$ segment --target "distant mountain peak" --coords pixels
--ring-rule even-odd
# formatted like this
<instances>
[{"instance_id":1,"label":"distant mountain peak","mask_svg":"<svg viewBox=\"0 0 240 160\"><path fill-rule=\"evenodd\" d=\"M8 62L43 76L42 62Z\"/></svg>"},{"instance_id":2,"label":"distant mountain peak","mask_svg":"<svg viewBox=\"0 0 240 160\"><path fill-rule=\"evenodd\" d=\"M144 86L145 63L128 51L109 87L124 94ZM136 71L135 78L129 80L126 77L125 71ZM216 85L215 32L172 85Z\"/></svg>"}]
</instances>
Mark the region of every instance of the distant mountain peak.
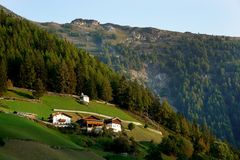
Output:
<instances>
[{"instance_id":1,"label":"distant mountain peak","mask_svg":"<svg viewBox=\"0 0 240 160\"><path fill-rule=\"evenodd\" d=\"M100 22L99 22L95 20L89 19L85 19L80 18L73 20L71 23L71 24L81 26L96 26L100 25Z\"/></svg>"}]
</instances>

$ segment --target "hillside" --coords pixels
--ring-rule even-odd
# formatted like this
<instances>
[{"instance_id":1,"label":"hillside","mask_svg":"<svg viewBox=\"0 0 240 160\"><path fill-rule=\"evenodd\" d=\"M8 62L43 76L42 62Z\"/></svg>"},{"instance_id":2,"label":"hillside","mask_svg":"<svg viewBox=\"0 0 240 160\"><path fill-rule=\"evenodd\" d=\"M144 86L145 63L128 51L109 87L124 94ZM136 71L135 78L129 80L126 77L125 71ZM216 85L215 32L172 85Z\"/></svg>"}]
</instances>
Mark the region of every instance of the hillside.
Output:
<instances>
[{"instance_id":1,"label":"hillside","mask_svg":"<svg viewBox=\"0 0 240 160\"><path fill-rule=\"evenodd\" d=\"M198 34L173 32L161 30L153 28L142 28L126 26L122 26L110 23L102 24L97 21L93 20L76 19L70 23L63 24L51 23L43 23L39 25L62 38L65 38L72 42L78 47L86 49L103 62L107 64L117 71L126 75L132 79L135 79L149 87L161 97L166 97L171 102L178 112L182 113L191 120L195 120L202 124L207 124L219 138L226 139L234 145L239 145L240 140L239 115L240 111L239 107L238 98L240 89L238 84L239 80L240 40L239 38L220 36L214 36Z\"/></svg>"},{"instance_id":2,"label":"hillside","mask_svg":"<svg viewBox=\"0 0 240 160\"><path fill-rule=\"evenodd\" d=\"M140 121L135 118L142 119L136 115L136 118L132 116L125 111L120 109L113 105L109 105L100 103L92 100L88 106L79 103L77 99L73 97L65 95L65 96L57 94L46 95L41 98L39 102L31 98L31 92L23 89L15 88L8 91L4 96L7 99L0 100L0 111L2 110L6 112L23 112L32 113L36 114L39 119L43 119L48 121L48 119L53 112L53 109L68 110L73 112L65 112L73 117L73 121L77 121L79 119L88 115L84 113L77 113L82 111L105 115L111 117L118 117L124 121L124 128L127 129L128 123L133 122L142 123L142 126L136 126L136 129L132 132L127 132L128 136L132 136L138 141L149 141L153 140L155 143L159 143L161 141L162 135L153 132L149 130L144 128L144 123L148 123L143 120ZM21 133L20 131L21 127L17 129L17 124L13 124L9 123L0 127L0 130L6 130L8 135L11 134L5 129L7 125L13 126L10 128L16 127L16 129L12 130L12 134L17 133ZM8 120L4 117L0 116L0 124ZM16 120L16 116L9 119L15 122L14 117ZM0 137L4 134L3 138L7 135L3 133L0 133ZM159 128L165 133L166 132L163 128ZM34 131L39 132L37 129L31 129ZM15 137L13 136L12 138L22 138L17 136ZM23 121L18 123L23 125ZM28 132L26 129L24 132ZM139 134L140 131L143 134ZM100 118L105 118L104 116ZM125 121L130 121L126 123ZM34 139L33 137L29 139Z\"/></svg>"},{"instance_id":3,"label":"hillside","mask_svg":"<svg viewBox=\"0 0 240 160\"><path fill-rule=\"evenodd\" d=\"M104 129L98 134L92 132L86 135L75 122L72 127L60 129L54 128L69 138L76 145L89 149L95 153L107 159L174 159L178 158L187 159L219 159L224 155L223 159L230 160L239 158L240 153L228 144L214 137L214 136L206 125L200 126L195 122L190 122L181 114L175 112L167 99L160 101L159 97L154 94L147 88L135 81L131 81L124 76L117 73L101 62L95 57L89 54L86 50L77 48L67 40L63 40L45 31L35 24L25 19L20 18L1 9L0 14L0 86L1 110L3 110L3 120L5 115L10 115L19 111L36 113L38 115L33 125L47 124L46 119L53 109L70 109L75 119L82 117L83 110L102 114L101 116L118 116L124 120L135 120L139 121L143 124L149 122L150 125L138 126L134 130L134 125L130 123L127 130L123 121L123 126L126 130L118 134L115 134L108 130ZM87 94L92 101L88 107L78 104L77 100L73 98L82 93ZM0 139L0 146L7 147L8 136L15 134L16 130L12 132L6 127L2 129L4 134ZM165 130L164 137L157 131L152 129L153 125L155 127L159 126ZM23 137L27 136L28 132L26 133L24 127L18 129L23 133ZM44 134L36 136L44 137L43 142L47 139L45 133L41 132ZM96 21L87 21L91 24L98 25ZM49 129L55 129L47 125L43 125ZM17 124L17 121L12 121L11 125ZM153 142L151 136L155 137L157 140ZM33 133L32 140L37 133ZM25 89L12 88L13 86ZM107 105L110 102L116 105ZM27 125L29 124L19 121L23 124ZM10 118L10 122L15 118ZM99 101L104 102L99 104ZM154 143L161 141L161 143Z\"/></svg>"},{"instance_id":4,"label":"hillside","mask_svg":"<svg viewBox=\"0 0 240 160\"><path fill-rule=\"evenodd\" d=\"M0 125L1 123L0 130L1 130L0 137L6 137L10 139L17 139L32 140L54 146L54 145L67 147L75 149L82 149L71 141L68 137L58 132L37 124L33 122L17 116L0 113Z\"/></svg>"},{"instance_id":5,"label":"hillside","mask_svg":"<svg viewBox=\"0 0 240 160\"><path fill-rule=\"evenodd\" d=\"M93 160L104 160L103 158L89 151L82 151L66 149L55 149L41 143L31 141L13 140L9 140L4 148L0 148L0 159L3 160L27 160L25 159L38 160L42 159L49 160L57 159L60 160L79 160L79 157L81 157L81 160L89 160L89 158ZM31 150L31 152L28 151Z\"/></svg>"}]
</instances>

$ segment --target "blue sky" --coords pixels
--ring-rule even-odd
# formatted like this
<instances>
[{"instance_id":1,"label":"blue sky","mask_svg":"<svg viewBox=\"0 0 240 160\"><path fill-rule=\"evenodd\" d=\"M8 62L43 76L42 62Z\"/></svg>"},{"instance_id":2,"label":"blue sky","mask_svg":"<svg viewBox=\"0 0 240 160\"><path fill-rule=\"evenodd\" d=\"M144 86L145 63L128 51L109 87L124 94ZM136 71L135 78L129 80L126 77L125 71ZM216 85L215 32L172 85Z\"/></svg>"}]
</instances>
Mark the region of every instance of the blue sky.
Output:
<instances>
[{"instance_id":1,"label":"blue sky","mask_svg":"<svg viewBox=\"0 0 240 160\"><path fill-rule=\"evenodd\" d=\"M122 25L126 25L142 27L155 27L160 29L183 32L188 31L195 33L204 33L212 35L223 35L236 36L240 37L240 0L117 0L43 0L0 0L0 4L20 15L28 19L41 22L52 21L62 23L70 22L74 19L78 18L95 19L103 23L114 23Z\"/></svg>"}]
</instances>

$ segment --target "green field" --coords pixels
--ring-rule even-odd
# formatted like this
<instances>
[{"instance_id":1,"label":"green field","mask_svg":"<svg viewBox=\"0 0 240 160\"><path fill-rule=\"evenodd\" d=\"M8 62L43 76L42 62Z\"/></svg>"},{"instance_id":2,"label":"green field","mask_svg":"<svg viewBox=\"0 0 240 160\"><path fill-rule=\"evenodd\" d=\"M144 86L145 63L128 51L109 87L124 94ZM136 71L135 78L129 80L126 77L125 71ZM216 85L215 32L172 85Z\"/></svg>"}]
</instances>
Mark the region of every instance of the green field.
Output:
<instances>
[{"instance_id":1,"label":"green field","mask_svg":"<svg viewBox=\"0 0 240 160\"><path fill-rule=\"evenodd\" d=\"M156 143L160 143L160 142L162 138L162 136L161 135L154 132L149 131L148 129L143 127L144 126L135 126L135 127L132 131L128 131L126 132L129 137L135 137L133 138L137 141L152 141ZM127 128L126 125L125 128Z\"/></svg>"},{"instance_id":2,"label":"green field","mask_svg":"<svg viewBox=\"0 0 240 160\"><path fill-rule=\"evenodd\" d=\"M3 160L54 160L90 160L88 159L95 160L103 160L103 158L90 151L84 151L68 149L54 149L50 147L47 145L36 142L30 141L13 140L9 140L4 147L0 147L0 159Z\"/></svg>"},{"instance_id":3,"label":"green field","mask_svg":"<svg viewBox=\"0 0 240 160\"><path fill-rule=\"evenodd\" d=\"M94 112L101 114L104 114L112 117L117 116L122 119L125 120L134 121L138 121L126 113L122 110L114 106L98 103L92 100L88 106L80 104L75 98L67 96L46 95L41 98L40 102L28 102L23 100L31 100L31 93L24 90L18 89L13 89L15 90L8 91L6 95L7 96L20 98L16 100L0 100L0 103L2 103L2 105L7 106L10 111L18 111L36 113L41 119L41 117L48 118L49 116L53 111L53 109L61 109L76 110Z\"/></svg>"},{"instance_id":4,"label":"green field","mask_svg":"<svg viewBox=\"0 0 240 160\"><path fill-rule=\"evenodd\" d=\"M63 134L59 132L41 125L35 122L14 115L8 114L0 113L0 137L11 139L17 139L32 140L47 144L53 146L60 146L77 149L81 149L81 147L80 147L71 141L70 138Z\"/></svg>"}]
</instances>

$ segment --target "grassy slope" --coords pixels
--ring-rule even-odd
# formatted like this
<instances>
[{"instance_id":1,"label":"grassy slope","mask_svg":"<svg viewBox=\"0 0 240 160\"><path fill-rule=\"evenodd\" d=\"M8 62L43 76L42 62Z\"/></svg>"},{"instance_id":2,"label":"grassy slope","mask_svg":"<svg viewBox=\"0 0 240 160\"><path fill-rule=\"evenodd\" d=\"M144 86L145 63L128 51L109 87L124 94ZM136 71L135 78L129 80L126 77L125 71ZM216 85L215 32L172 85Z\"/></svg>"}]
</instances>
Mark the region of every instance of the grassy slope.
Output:
<instances>
[{"instance_id":1,"label":"grassy slope","mask_svg":"<svg viewBox=\"0 0 240 160\"><path fill-rule=\"evenodd\" d=\"M30 102L15 100L0 100L0 104L1 102L5 107L11 111L15 111L30 112L38 114L39 117L43 117L46 119L53 112L52 109L56 108L61 109L80 110L94 112L111 116L117 116L123 120L138 121L130 115L118 108L117 107L104 104L100 104L93 101L88 106L78 103L74 98L70 97L57 96L49 95L44 95L46 96L42 97L40 102ZM158 133L151 132L141 126L136 126L136 128L132 131L126 133L130 136L132 136L138 141L149 141L154 140L154 142L159 142L161 141L161 137ZM6 96L11 97L17 97L17 98L29 100L31 97L31 93L28 91L21 89L14 88L16 89L12 90L11 90L7 92ZM124 125L125 128L127 128L127 125Z\"/></svg>"},{"instance_id":2,"label":"grassy slope","mask_svg":"<svg viewBox=\"0 0 240 160\"><path fill-rule=\"evenodd\" d=\"M52 129L43 126L39 124L29 120L14 115L8 114L0 113L0 137L6 138L27 139L36 141L55 146L62 146L71 148L80 149L80 147L74 143L66 136Z\"/></svg>"},{"instance_id":3,"label":"grassy slope","mask_svg":"<svg viewBox=\"0 0 240 160\"><path fill-rule=\"evenodd\" d=\"M11 140L7 142L5 146L0 148L0 159L3 160L17 160L15 159L22 160L30 159L33 160L43 160L41 159L47 160L51 160L55 159L62 160L79 160L77 159L86 160L90 160L88 159L95 160L102 160L104 159L90 151L83 151L67 149L54 149L46 145L37 142L27 141L15 140ZM28 151L31 150L31 152Z\"/></svg>"},{"instance_id":4,"label":"grassy slope","mask_svg":"<svg viewBox=\"0 0 240 160\"><path fill-rule=\"evenodd\" d=\"M117 116L122 119L125 120L133 121L137 121L137 120L127 114L122 110L117 108L118 107L97 103L93 101L87 106L79 103L78 104L77 100L71 97L55 96L51 95L44 95L46 96L42 97L40 102L30 102L15 100L16 101L10 100L1 100L0 102L4 105L8 106L11 111L17 111L30 112L38 114L40 118L41 117L47 118L52 113L52 109L56 108L60 109L79 110L85 111L94 112L111 116ZM17 90L8 91L6 96L13 97L15 97L29 100L30 96L31 98L31 93L28 92L23 90L15 89Z\"/></svg>"},{"instance_id":5,"label":"grassy slope","mask_svg":"<svg viewBox=\"0 0 240 160\"><path fill-rule=\"evenodd\" d=\"M132 131L128 131L126 132L129 137L135 137L133 138L137 141L152 141L152 140L156 143L160 143L160 142L162 138L162 136L156 133L152 132L151 132L142 126L135 126L135 127ZM123 126L126 128L127 128L127 126Z\"/></svg>"}]
</instances>

